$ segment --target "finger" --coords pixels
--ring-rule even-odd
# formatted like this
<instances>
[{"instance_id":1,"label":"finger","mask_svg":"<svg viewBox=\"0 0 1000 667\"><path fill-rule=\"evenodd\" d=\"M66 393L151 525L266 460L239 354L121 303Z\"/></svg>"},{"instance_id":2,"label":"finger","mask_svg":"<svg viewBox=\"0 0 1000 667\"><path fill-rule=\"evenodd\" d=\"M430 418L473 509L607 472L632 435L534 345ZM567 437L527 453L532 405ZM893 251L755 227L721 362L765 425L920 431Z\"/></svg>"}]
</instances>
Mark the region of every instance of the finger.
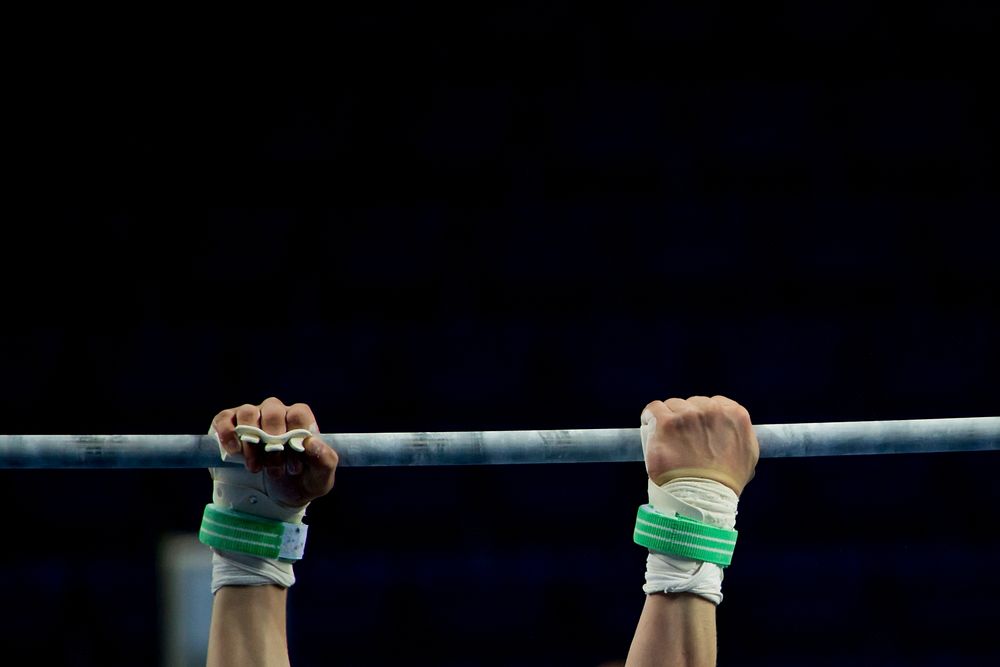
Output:
<instances>
[{"instance_id":1,"label":"finger","mask_svg":"<svg viewBox=\"0 0 1000 667\"><path fill-rule=\"evenodd\" d=\"M339 456L336 451L318 436L313 436L305 440L304 444L305 450L303 454L309 462L328 468L335 468L339 462Z\"/></svg>"},{"instance_id":2,"label":"finger","mask_svg":"<svg viewBox=\"0 0 1000 667\"><path fill-rule=\"evenodd\" d=\"M288 407L286 413L285 417L287 429L290 430L301 428L309 430L315 434L319 434L319 428L316 422L316 419L311 409L307 404L301 403L297 403Z\"/></svg>"},{"instance_id":3,"label":"finger","mask_svg":"<svg viewBox=\"0 0 1000 667\"><path fill-rule=\"evenodd\" d=\"M695 407L683 399L677 398L669 398L664 403L668 410L676 414L682 414L686 412L691 412L695 410Z\"/></svg>"},{"instance_id":4,"label":"finger","mask_svg":"<svg viewBox=\"0 0 1000 667\"><path fill-rule=\"evenodd\" d=\"M286 424L286 418L287 406L281 401L274 397L269 397L260 405L261 415L261 428L266 432L273 435L282 435L288 430Z\"/></svg>"},{"instance_id":5,"label":"finger","mask_svg":"<svg viewBox=\"0 0 1000 667\"><path fill-rule=\"evenodd\" d=\"M284 451L276 451L274 452L266 452L263 456L263 463L266 474L273 479L278 479L284 476L286 463L286 455Z\"/></svg>"},{"instance_id":6,"label":"finger","mask_svg":"<svg viewBox=\"0 0 1000 667\"><path fill-rule=\"evenodd\" d=\"M723 410L738 422L749 426L751 422L750 416L748 410L742 405L734 400L722 395L716 395L712 397L712 401L721 406Z\"/></svg>"},{"instance_id":7,"label":"finger","mask_svg":"<svg viewBox=\"0 0 1000 667\"><path fill-rule=\"evenodd\" d=\"M725 414L727 414L741 434L748 438L751 458L751 469L747 484L755 477L755 469L760 457L760 450L758 438L753 426L751 417L746 407L725 396L717 395L712 397L713 401L722 406Z\"/></svg>"},{"instance_id":8,"label":"finger","mask_svg":"<svg viewBox=\"0 0 1000 667\"><path fill-rule=\"evenodd\" d=\"M290 430L302 428L319 435L319 426L316 422L316 417L310 407L304 403L296 403L290 406L285 414L285 422ZM285 460L285 472L292 476L301 474L304 466L301 456L296 452L289 452ZM306 442L303 441L303 448Z\"/></svg>"},{"instance_id":9,"label":"finger","mask_svg":"<svg viewBox=\"0 0 1000 667\"><path fill-rule=\"evenodd\" d=\"M274 435L281 435L287 431L286 418L287 406L281 401L274 397L268 397L261 405L261 428L267 433ZM284 451L264 452L263 459L263 464L267 475L275 480L284 475L285 467L285 458Z\"/></svg>"},{"instance_id":10,"label":"finger","mask_svg":"<svg viewBox=\"0 0 1000 667\"><path fill-rule=\"evenodd\" d=\"M223 448L230 454L236 454L240 452L241 447L235 435L236 413L236 408L220 411L212 421L212 427L216 432Z\"/></svg>"},{"instance_id":11,"label":"finger","mask_svg":"<svg viewBox=\"0 0 1000 667\"><path fill-rule=\"evenodd\" d=\"M701 412L710 414L719 411L719 406L706 396L697 395L689 397L686 401L689 405Z\"/></svg>"},{"instance_id":12,"label":"finger","mask_svg":"<svg viewBox=\"0 0 1000 667\"><path fill-rule=\"evenodd\" d=\"M643 426L649 425L652 420L661 420L669 415L670 411L666 407L663 401L655 400L646 405L641 414L640 421Z\"/></svg>"},{"instance_id":13,"label":"finger","mask_svg":"<svg viewBox=\"0 0 1000 667\"><path fill-rule=\"evenodd\" d=\"M241 442L242 454L245 460L247 469L251 472L256 473L260 471L263 463L260 448L249 442ZM236 419L237 425L248 425L260 428L260 407L249 404L245 404L236 409Z\"/></svg>"},{"instance_id":14,"label":"finger","mask_svg":"<svg viewBox=\"0 0 1000 667\"><path fill-rule=\"evenodd\" d=\"M249 404L244 404L236 408L236 421L237 425L249 425L259 427L260 415L260 407Z\"/></svg>"},{"instance_id":15,"label":"finger","mask_svg":"<svg viewBox=\"0 0 1000 667\"><path fill-rule=\"evenodd\" d=\"M739 403L732 399L723 395L715 395L710 398L716 402L730 407L735 406L743 407Z\"/></svg>"},{"instance_id":16,"label":"finger","mask_svg":"<svg viewBox=\"0 0 1000 667\"><path fill-rule=\"evenodd\" d=\"M293 452L286 457L285 468L286 473L291 476L296 476L301 474L303 470L303 465L300 454Z\"/></svg>"},{"instance_id":17,"label":"finger","mask_svg":"<svg viewBox=\"0 0 1000 667\"><path fill-rule=\"evenodd\" d=\"M339 456L334 449L330 447L318 437L310 437L304 442L305 450L301 456L305 464L303 472L304 486L309 489L310 493L317 496L327 493L334 485L336 469L339 462Z\"/></svg>"},{"instance_id":18,"label":"finger","mask_svg":"<svg viewBox=\"0 0 1000 667\"><path fill-rule=\"evenodd\" d=\"M729 415L737 427L749 440L753 467L758 463L760 455L759 442L755 431L753 428L752 419L749 412L745 406L725 396L719 395L711 397L714 401L723 406L724 412ZM748 482L753 479L755 473L752 469Z\"/></svg>"},{"instance_id":19,"label":"finger","mask_svg":"<svg viewBox=\"0 0 1000 667\"><path fill-rule=\"evenodd\" d=\"M658 424L666 423L670 418L670 411L662 401L654 400L647 405L641 414L640 439L644 460L646 459L649 439L655 432Z\"/></svg>"},{"instance_id":20,"label":"finger","mask_svg":"<svg viewBox=\"0 0 1000 667\"><path fill-rule=\"evenodd\" d=\"M304 445L305 450L301 455L303 462L311 469L334 472L339 462L339 456L336 451L316 435L305 440Z\"/></svg>"},{"instance_id":21,"label":"finger","mask_svg":"<svg viewBox=\"0 0 1000 667\"><path fill-rule=\"evenodd\" d=\"M288 407L286 414L286 425L289 430L302 428L318 435L319 429L315 416L309 406L303 403L297 403ZM285 464L286 473L293 476L301 474L304 468L303 455L297 452L288 452Z\"/></svg>"}]
</instances>

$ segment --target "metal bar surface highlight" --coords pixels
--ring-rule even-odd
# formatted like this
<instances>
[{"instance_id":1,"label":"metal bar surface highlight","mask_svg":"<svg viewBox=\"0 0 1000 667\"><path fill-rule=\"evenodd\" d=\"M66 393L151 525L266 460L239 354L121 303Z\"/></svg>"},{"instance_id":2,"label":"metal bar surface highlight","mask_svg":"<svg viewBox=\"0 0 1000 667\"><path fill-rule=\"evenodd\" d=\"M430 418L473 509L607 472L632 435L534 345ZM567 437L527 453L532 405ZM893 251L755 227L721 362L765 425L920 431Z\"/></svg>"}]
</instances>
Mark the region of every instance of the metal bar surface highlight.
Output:
<instances>
[{"instance_id":1,"label":"metal bar surface highlight","mask_svg":"<svg viewBox=\"0 0 1000 667\"><path fill-rule=\"evenodd\" d=\"M325 434L321 436L339 455L341 467L528 464L643 461L638 428L608 429ZM988 451L1000 449L1000 417L754 425L763 458ZM0 469L201 468L221 465L217 443L210 435L0 435Z\"/></svg>"}]
</instances>

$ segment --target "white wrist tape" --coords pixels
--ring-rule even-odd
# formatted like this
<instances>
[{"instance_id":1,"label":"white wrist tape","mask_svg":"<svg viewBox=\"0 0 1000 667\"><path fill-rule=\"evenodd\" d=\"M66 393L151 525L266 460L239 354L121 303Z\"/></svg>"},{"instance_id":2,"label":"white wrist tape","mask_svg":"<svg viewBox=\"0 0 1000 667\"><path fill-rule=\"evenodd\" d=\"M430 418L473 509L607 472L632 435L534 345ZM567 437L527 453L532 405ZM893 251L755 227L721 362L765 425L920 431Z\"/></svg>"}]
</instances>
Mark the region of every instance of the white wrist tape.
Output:
<instances>
[{"instance_id":1,"label":"white wrist tape","mask_svg":"<svg viewBox=\"0 0 1000 667\"><path fill-rule=\"evenodd\" d=\"M211 590L213 594L224 586L253 586L274 584L287 588L296 583L292 564L269 559L213 549L213 564Z\"/></svg>"},{"instance_id":2,"label":"white wrist tape","mask_svg":"<svg viewBox=\"0 0 1000 667\"><path fill-rule=\"evenodd\" d=\"M678 478L660 486L648 481L649 502L657 512L672 517L678 515L727 530L734 529L737 511L738 497L732 489L721 483L702 478ZM677 593L686 592L696 594L718 605L723 599L722 591L723 571L719 565L675 556L651 550L647 558L646 583L642 588L645 593Z\"/></svg>"}]
</instances>

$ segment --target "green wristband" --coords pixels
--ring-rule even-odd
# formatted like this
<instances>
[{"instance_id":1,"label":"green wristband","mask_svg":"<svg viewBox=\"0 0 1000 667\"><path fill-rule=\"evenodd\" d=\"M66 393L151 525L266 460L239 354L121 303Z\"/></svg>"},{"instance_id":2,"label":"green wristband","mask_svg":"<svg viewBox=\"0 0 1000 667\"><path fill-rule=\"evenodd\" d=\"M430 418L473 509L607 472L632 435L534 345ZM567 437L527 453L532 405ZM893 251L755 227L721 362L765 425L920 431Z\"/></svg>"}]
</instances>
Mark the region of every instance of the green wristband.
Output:
<instances>
[{"instance_id":1,"label":"green wristband","mask_svg":"<svg viewBox=\"0 0 1000 667\"><path fill-rule=\"evenodd\" d=\"M267 519L210 504L205 507L198 540L212 548L289 562L300 560L303 556L308 526L304 524L296 524Z\"/></svg>"},{"instance_id":2,"label":"green wristband","mask_svg":"<svg viewBox=\"0 0 1000 667\"><path fill-rule=\"evenodd\" d=\"M685 558L712 563L725 567L730 565L738 534L736 530L728 530L707 524L679 515L672 517L657 512L652 505L646 504L639 507L633 539L636 543L651 550Z\"/></svg>"}]
</instances>

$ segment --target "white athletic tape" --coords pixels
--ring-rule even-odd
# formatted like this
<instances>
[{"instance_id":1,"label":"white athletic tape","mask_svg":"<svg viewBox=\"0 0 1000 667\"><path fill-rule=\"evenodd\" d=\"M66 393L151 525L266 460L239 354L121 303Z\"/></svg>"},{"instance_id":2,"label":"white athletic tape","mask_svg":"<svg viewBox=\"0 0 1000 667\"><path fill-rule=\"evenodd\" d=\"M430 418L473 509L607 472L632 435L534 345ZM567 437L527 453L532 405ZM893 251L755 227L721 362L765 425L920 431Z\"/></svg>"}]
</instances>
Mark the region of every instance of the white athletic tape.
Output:
<instances>
[{"instance_id":1,"label":"white athletic tape","mask_svg":"<svg viewBox=\"0 0 1000 667\"><path fill-rule=\"evenodd\" d=\"M238 553L221 551L213 549L213 566L211 588L213 594L224 586L253 586L274 584L286 588L292 586L296 581L292 564Z\"/></svg>"},{"instance_id":2,"label":"white athletic tape","mask_svg":"<svg viewBox=\"0 0 1000 667\"><path fill-rule=\"evenodd\" d=\"M650 482L648 486L650 502L658 512L672 516L677 514L728 530L734 529L737 511L738 497L732 489L718 482L701 478L678 478L659 487ZM724 599L721 590L724 570L717 564L677 557L651 550L647 558L646 583L642 588L647 594L664 592L669 593L687 592L698 595L718 605Z\"/></svg>"},{"instance_id":3,"label":"white athletic tape","mask_svg":"<svg viewBox=\"0 0 1000 667\"><path fill-rule=\"evenodd\" d=\"M733 490L719 482L702 478L685 477L672 480L661 487L649 480L647 487L650 502L659 513L671 516L678 514L694 520L728 530L734 529L739 498Z\"/></svg>"}]
</instances>

